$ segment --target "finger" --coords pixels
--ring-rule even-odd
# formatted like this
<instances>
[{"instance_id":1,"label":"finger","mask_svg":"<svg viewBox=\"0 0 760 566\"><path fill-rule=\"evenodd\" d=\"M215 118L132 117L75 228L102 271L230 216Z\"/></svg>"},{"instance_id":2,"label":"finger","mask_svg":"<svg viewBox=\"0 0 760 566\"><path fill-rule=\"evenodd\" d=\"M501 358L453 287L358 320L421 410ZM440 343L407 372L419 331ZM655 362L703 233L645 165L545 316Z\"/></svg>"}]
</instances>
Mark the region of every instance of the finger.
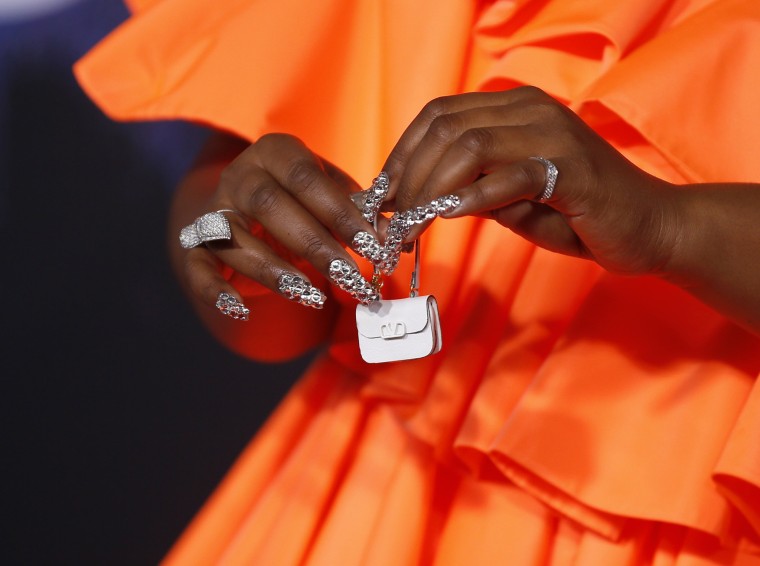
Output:
<instances>
[{"instance_id":1,"label":"finger","mask_svg":"<svg viewBox=\"0 0 760 566\"><path fill-rule=\"evenodd\" d=\"M483 176L468 186L453 193L460 198L459 206L451 212L442 214L448 218L452 218L495 210L512 204L520 200L537 201L547 187L547 169L542 162L531 158L523 158L502 166L493 172ZM551 161L561 173L557 177L554 184L552 196L544 202L548 205L569 216L569 202L576 200L584 190L582 182L571 183L569 179L577 176L580 168L570 158L552 158ZM467 170L458 172L463 176L467 175ZM449 188L444 184L444 189Z\"/></svg>"},{"instance_id":2,"label":"finger","mask_svg":"<svg viewBox=\"0 0 760 566\"><path fill-rule=\"evenodd\" d=\"M432 123L437 119L452 114L478 108L499 106L512 104L521 101L549 99L548 95L533 87L522 87L502 92L470 93L438 98L427 104L405 131L391 152L383 169L388 172L392 180L391 185L390 196L395 195L399 181L416 149L429 130Z\"/></svg>"},{"instance_id":3,"label":"finger","mask_svg":"<svg viewBox=\"0 0 760 566\"><path fill-rule=\"evenodd\" d=\"M585 246L567 223L565 217L552 208L542 204L526 200L520 200L510 205L497 209L489 211L488 216L534 244L549 250L572 256L585 256Z\"/></svg>"},{"instance_id":4,"label":"finger","mask_svg":"<svg viewBox=\"0 0 760 566\"><path fill-rule=\"evenodd\" d=\"M437 199L421 207L417 207L408 211L398 212L393 215L387 227L385 243L382 254L382 261L377 265L382 273L389 275L395 270L405 245L416 238L409 236L415 227L422 226L421 230L433 219L438 216L451 211L459 205L458 196L448 195Z\"/></svg>"},{"instance_id":5,"label":"finger","mask_svg":"<svg viewBox=\"0 0 760 566\"><path fill-rule=\"evenodd\" d=\"M232 227L232 240L227 243L213 243L208 246L219 260L237 272L258 282L287 299L312 308L322 309L327 298L326 294L311 283L306 275L279 255L262 240L250 234L246 227L236 223Z\"/></svg>"},{"instance_id":6,"label":"finger","mask_svg":"<svg viewBox=\"0 0 760 566\"><path fill-rule=\"evenodd\" d=\"M461 200L451 206L438 207L438 214L449 217L488 211L526 197L522 191L529 191L529 183L535 183L539 171L543 166L539 163L530 163L533 167L526 170L510 166L509 162L524 157L525 147L537 147L541 141L541 132L532 126L511 126L474 128L466 131L446 150L429 175L414 202L417 211L439 201L443 197L452 194ZM403 234L405 242L414 241L427 227L430 222L419 222ZM526 173L535 172L534 178L526 178ZM470 204L464 209L462 198ZM482 174L496 169L499 173ZM469 191L461 191L462 187L469 187ZM487 194L480 194L487 189Z\"/></svg>"},{"instance_id":7,"label":"finger","mask_svg":"<svg viewBox=\"0 0 760 566\"><path fill-rule=\"evenodd\" d=\"M321 161L297 138L278 134L270 136L260 142L259 163L284 190L323 225L327 227L344 243L351 246L357 233L365 233L377 237L374 229L347 196L345 188L337 183L325 170ZM285 160L282 155L288 155Z\"/></svg>"},{"instance_id":8,"label":"finger","mask_svg":"<svg viewBox=\"0 0 760 566\"><path fill-rule=\"evenodd\" d=\"M261 170L247 199L240 197L245 191L236 191L233 196L237 199L236 204L245 211L247 216L255 220L277 241L293 253L307 261L332 282L361 302L368 303L378 299L377 292L372 290L370 283L363 278L352 258L330 232L305 209L270 176ZM244 234L239 234L236 246L243 248L251 245L255 248L257 244L248 240Z\"/></svg>"},{"instance_id":9,"label":"finger","mask_svg":"<svg viewBox=\"0 0 760 566\"><path fill-rule=\"evenodd\" d=\"M394 197L398 210L406 210L430 201L436 196L440 196L440 190L435 194L430 190L431 186L430 176L451 147L455 145L470 152L482 150L481 146L488 129L503 126L521 126L530 122L530 108L518 103L508 105L480 107L440 116L435 119L415 149L398 182ZM468 153L467 158L474 157Z\"/></svg>"},{"instance_id":10,"label":"finger","mask_svg":"<svg viewBox=\"0 0 760 566\"><path fill-rule=\"evenodd\" d=\"M321 157L321 162L324 169L327 174L347 195L361 190L361 186L349 175L344 171L329 161Z\"/></svg>"},{"instance_id":11,"label":"finger","mask_svg":"<svg viewBox=\"0 0 760 566\"><path fill-rule=\"evenodd\" d=\"M189 250L185 255L184 269L186 282L190 292L202 302L210 306L214 306L224 314L238 320L247 321L250 313L249 309L245 306L239 293L220 274L220 262L209 249L201 247Z\"/></svg>"}]
</instances>

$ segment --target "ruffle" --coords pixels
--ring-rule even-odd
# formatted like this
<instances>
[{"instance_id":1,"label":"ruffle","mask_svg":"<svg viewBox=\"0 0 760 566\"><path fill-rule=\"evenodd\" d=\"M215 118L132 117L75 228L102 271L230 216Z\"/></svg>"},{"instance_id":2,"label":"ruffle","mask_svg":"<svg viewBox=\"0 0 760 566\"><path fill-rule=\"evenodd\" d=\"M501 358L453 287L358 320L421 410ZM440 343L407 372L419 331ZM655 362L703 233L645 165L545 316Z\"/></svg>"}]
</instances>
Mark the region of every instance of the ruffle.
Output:
<instances>
[{"instance_id":1,"label":"ruffle","mask_svg":"<svg viewBox=\"0 0 760 566\"><path fill-rule=\"evenodd\" d=\"M445 9L434 3L391 0L384 2L352 2L348 0L325 0L318 3L284 0L268 6L246 0L224 0L210 6L207 0L161 0L124 23L74 66L75 74L86 92L108 115L117 120L186 119L204 123L252 140L269 131L285 131L300 137L319 154L327 156L360 179L371 179L405 126L434 94L456 92L459 88L474 7L466 2L449 2ZM352 139L356 131L371 132L360 139ZM393 15L399 13L410 15L399 22ZM416 56L408 57L411 44ZM424 20L424 29L415 25Z\"/></svg>"},{"instance_id":2,"label":"ruffle","mask_svg":"<svg viewBox=\"0 0 760 566\"><path fill-rule=\"evenodd\" d=\"M454 556L469 546L457 533L473 531L477 514L533 540L553 541L525 564L549 564L555 556L590 556L583 564L674 564L741 563L759 554L760 510L760 343L679 289L655 279L614 277L588 262L543 251L485 220L437 221L424 240L423 285L439 299L445 343L442 355L402 364L367 368L358 356L351 304L347 300L329 354L289 397L279 414L260 435L250 454L279 451L266 467L242 463L220 501L242 489L242 474L264 478L255 495L241 500L232 519L222 519L227 505L211 503L198 525L237 520L230 548L264 549L255 525L270 524L272 537L292 519L304 542L299 552L327 558L338 543L339 524L355 533L357 557L376 539L408 549L409 557L427 555L425 528ZM746 0L660 0L653 2L499 0L492 2L356 2L337 0L306 4L290 0L269 4L231 0L216 3L213 12L204 0L160 0L140 12L77 65L77 75L91 96L112 116L122 119L182 118L201 121L254 140L265 131L290 131L359 179L371 179L406 124L430 98L453 92L534 84L567 103L635 163L671 181L758 180L755 152L760 143L757 69L760 65L760 4ZM297 467L329 453L330 463L307 489ZM313 511L292 509L284 499L296 483ZM341 410L317 403L316 382L342 399ZM404 294L406 264L388 285L388 297ZM320 428L319 423L339 413L346 428ZM351 510L371 499L374 511L352 518ZM401 521L405 494L417 519ZM184 540L204 540L205 528L196 527ZM285 455L282 446L294 446L297 454ZM334 432L341 442L324 442Z\"/></svg>"}]
</instances>

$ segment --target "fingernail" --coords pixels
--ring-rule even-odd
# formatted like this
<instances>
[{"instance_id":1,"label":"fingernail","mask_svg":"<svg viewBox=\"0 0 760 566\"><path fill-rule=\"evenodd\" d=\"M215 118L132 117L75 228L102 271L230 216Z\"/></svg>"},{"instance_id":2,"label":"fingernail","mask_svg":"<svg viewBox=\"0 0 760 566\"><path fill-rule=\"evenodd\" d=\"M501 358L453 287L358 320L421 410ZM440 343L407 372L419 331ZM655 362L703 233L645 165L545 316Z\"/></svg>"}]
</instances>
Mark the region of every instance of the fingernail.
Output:
<instances>
[{"instance_id":1,"label":"fingernail","mask_svg":"<svg viewBox=\"0 0 760 566\"><path fill-rule=\"evenodd\" d=\"M366 279L364 279L359 271L351 266L348 262L342 259L334 259L329 266L329 276L338 287L347 292L364 305L369 304L379 299L379 294Z\"/></svg>"},{"instance_id":2,"label":"fingernail","mask_svg":"<svg viewBox=\"0 0 760 566\"><path fill-rule=\"evenodd\" d=\"M382 258L383 248L377 239L366 231L361 231L356 233L352 241L352 248L361 256L375 264L379 264Z\"/></svg>"},{"instance_id":3,"label":"fingernail","mask_svg":"<svg viewBox=\"0 0 760 566\"><path fill-rule=\"evenodd\" d=\"M414 225L421 224L438 216L452 212L462 203L457 195L448 195L437 198L427 205L418 207L405 212L398 212L393 215L388 226L383 260L378 267L384 274L389 275L394 271L397 266L400 256L406 245L404 241L408 236Z\"/></svg>"},{"instance_id":4,"label":"fingernail","mask_svg":"<svg viewBox=\"0 0 760 566\"><path fill-rule=\"evenodd\" d=\"M280 293L288 299L296 302L302 305L311 307L317 309L322 309L327 297L322 291L308 282L300 276L290 273L283 273L278 279L278 289Z\"/></svg>"},{"instance_id":5,"label":"fingernail","mask_svg":"<svg viewBox=\"0 0 760 566\"><path fill-rule=\"evenodd\" d=\"M226 292L220 292L217 299L216 306L220 311L220 312L237 320L248 321L249 319L250 310L233 296Z\"/></svg>"},{"instance_id":6,"label":"fingernail","mask_svg":"<svg viewBox=\"0 0 760 566\"><path fill-rule=\"evenodd\" d=\"M392 217L387 228L385 244L383 251L384 256L378 267L383 274L390 275L396 268L400 258L401 250L405 240L415 223L410 212L395 212Z\"/></svg>"},{"instance_id":7,"label":"fingernail","mask_svg":"<svg viewBox=\"0 0 760 566\"><path fill-rule=\"evenodd\" d=\"M384 170L374 179L370 188L366 192L366 196L362 208L362 215L369 223L374 223L383 201L387 194L389 189L389 176Z\"/></svg>"},{"instance_id":8,"label":"fingernail","mask_svg":"<svg viewBox=\"0 0 760 566\"><path fill-rule=\"evenodd\" d=\"M438 215L444 215L452 212L461 205L461 200L459 196L452 194L444 196L434 200L431 204L435 209Z\"/></svg>"},{"instance_id":9,"label":"fingernail","mask_svg":"<svg viewBox=\"0 0 760 566\"><path fill-rule=\"evenodd\" d=\"M455 195L446 195L438 198L426 205L418 207L409 211L411 217L414 224L420 224L426 221L441 215L449 213L456 209L461 203L460 198Z\"/></svg>"}]
</instances>

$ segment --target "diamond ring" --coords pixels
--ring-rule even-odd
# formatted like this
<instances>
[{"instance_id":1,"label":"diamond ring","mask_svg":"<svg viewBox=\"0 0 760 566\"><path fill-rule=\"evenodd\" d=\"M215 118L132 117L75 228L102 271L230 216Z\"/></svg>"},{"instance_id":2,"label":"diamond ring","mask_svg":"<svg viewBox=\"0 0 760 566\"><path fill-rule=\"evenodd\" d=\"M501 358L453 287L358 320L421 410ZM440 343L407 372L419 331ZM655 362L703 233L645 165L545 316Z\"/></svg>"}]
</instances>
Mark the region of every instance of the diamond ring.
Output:
<instances>
[{"instance_id":1,"label":"diamond ring","mask_svg":"<svg viewBox=\"0 0 760 566\"><path fill-rule=\"evenodd\" d=\"M534 156L529 158L538 161L544 165L546 173L546 180L545 185L541 193L537 196L536 200L541 203L545 202L552 197L558 176L558 170L552 161L542 157Z\"/></svg>"},{"instance_id":2,"label":"diamond ring","mask_svg":"<svg viewBox=\"0 0 760 566\"><path fill-rule=\"evenodd\" d=\"M231 231L228 219L224 216L223 212L237 213L237 211L227 209L224 209L213 212L207 213L199 217L191 224L182 229L179 238L181 246L185 249L193 248L210 241L231 239Z\"/></svg>"}]
</instances>

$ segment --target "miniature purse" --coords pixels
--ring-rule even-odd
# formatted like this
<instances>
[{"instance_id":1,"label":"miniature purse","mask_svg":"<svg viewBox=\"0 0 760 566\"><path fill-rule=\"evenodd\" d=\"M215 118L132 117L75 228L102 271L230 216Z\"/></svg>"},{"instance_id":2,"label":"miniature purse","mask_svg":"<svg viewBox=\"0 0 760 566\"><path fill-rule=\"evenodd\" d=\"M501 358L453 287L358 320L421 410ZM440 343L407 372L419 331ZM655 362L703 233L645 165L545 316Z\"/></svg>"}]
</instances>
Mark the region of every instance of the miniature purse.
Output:
<instances>
[{"instance_id":1,"label":"miniature purse","mask_svg":"<svg viewBox=\"0 0 760 566\"><path fill-rule=\"evenodd\" d=\"M442 348L442 340L437 302L432 295L418 296L418 280L420 268L420 244L418 239L415 243L415 264L410 283L410 297L393 300L378 300L369 305L356 305L356 319L361 356L367 363L381 363L421 358L437 353Z\"/></svg>"}]
</instances>

